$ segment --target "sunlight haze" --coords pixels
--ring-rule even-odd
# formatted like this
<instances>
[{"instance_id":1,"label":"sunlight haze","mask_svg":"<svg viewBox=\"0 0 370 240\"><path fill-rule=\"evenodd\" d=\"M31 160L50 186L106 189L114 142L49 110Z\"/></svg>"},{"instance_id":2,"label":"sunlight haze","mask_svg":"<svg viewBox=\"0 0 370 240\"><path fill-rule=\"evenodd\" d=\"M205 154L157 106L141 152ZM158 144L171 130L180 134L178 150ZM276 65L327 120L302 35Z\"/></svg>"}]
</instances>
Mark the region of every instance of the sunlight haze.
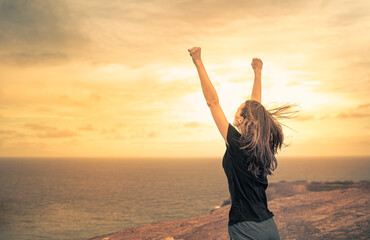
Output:
<instances>
[{"instance_id":1,"label":"sunlight haze","mask_svg":"<svg viewBox=\"0 0 370 240\"><path fill-rule=\"evenodd\" d=\"M278 156L353 156L370 155L370 93L370 47L370 1L282 1L278 6L272 1L89 1L22 1L0 0L0 157L9 157L221 157L226 148L202 93L199 77L188 51L190 47L200 46L203 63L219 97L220 103L229 122L233 123L235 113L240 104L251 97L253 82L252 58L257 57L263 60L262 81L262 104L268 109L289 103L300 103L299 118L281 121L291 128L283 127L286 141L290 146L282 149Z\"/></svg>"}]
</instances>

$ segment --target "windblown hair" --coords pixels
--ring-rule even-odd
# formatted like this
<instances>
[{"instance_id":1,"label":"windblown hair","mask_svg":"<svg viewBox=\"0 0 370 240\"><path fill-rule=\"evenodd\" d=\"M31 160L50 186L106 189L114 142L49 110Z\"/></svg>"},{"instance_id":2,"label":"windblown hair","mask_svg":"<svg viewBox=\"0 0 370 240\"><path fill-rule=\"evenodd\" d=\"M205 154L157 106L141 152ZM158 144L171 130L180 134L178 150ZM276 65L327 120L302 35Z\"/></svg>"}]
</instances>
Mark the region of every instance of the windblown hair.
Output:
<instances>
[{"instance_id":1,"label":"windblown hair","mask_svg":"<svg viewBox=\"0 0 370 240\"><path fill-rule=\"evenodd\" d=\"M292 114L296 113L299 111L290 110L297 104L287 104L267 110L265 108L262 104L254 100L247 100L241 111L241 115L245 120L240 124L239 128L241 132L241 136L239 140L241 148L248 157L243 163L256 178L261 177L265 177L268 175L273 175L272 172L276 169L278 164L275 155L283 144L284 147L289 146L284 143L284 134L281 125L277 119L284 118L291 118Z\"/></svg>"}]
</instances>

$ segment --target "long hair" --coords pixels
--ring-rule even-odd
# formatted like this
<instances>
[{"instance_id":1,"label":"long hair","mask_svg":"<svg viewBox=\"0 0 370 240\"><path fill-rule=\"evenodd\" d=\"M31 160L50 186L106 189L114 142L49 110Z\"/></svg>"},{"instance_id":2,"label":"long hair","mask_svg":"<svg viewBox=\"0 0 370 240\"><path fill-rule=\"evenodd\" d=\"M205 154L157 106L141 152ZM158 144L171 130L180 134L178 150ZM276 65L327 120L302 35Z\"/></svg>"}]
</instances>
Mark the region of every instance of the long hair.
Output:
<instances>
[{"instance_id":1,"label":"long hair","mask_svg":"<svg viewBox=\"0 0 370 240\"><path fill-rule=\"evenodd\" d=\"M290 110L297 104L287 104L267 110L265 108L262 104L254 100L247 100L241 110L241 115L244 119L242 123L238 126L241 132L241 136L239 140L241 146L240 149L249 157L242 162L247 166L249 171L257 178L262 176L273 175L272 172L276 169L278 164L275 155L282 146L289 146L284 143L284 134L281 125L277 119L286 118L292 118L293 114L298 112L298 110Z\"/></svg>"}]
</instances>

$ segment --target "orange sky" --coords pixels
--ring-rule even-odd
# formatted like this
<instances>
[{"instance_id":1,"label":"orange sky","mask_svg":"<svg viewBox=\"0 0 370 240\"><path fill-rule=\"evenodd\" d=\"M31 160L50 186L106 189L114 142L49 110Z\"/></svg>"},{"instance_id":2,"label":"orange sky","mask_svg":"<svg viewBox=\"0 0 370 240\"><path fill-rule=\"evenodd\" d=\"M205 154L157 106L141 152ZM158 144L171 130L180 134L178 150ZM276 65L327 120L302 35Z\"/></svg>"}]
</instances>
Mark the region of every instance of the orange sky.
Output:
<instances>
[{"instance_id":1,"label":"orange sky","mask_svg":"<svg viewBox=\"0 0 370 240\"><path fill-rule=\"evenodd\" d=\"M278 156L307 156L370 155L370 101L369 97L370 35L370 1L284 1L277 6L274 1L180 1L91 1L51 1L37 0L19 3L13 0L2 0L0 7L0 156L91 157L183 157L191 156L221 157L225 150L225 143L214 122L201 90L199 78L187 49L196 46L202 47L202 58L209 76L215 87L227 118L232 124L237 107L252 95L253 73L250 64L253 56L263 60L262 85L262 103L268 108L291 102L300 103L301 111L298 119L281 121L296 131L283 127L288 146Z\"/></svg>"}]
</instances>

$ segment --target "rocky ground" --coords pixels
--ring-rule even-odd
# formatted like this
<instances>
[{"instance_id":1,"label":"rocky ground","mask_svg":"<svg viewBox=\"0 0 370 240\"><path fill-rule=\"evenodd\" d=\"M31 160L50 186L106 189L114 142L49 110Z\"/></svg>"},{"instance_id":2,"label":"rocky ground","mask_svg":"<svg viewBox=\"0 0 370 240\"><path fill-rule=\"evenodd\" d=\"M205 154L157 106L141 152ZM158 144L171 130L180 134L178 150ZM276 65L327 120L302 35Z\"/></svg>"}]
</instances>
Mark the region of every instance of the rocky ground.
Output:
<instances>
[{"instance_id":1,"label":"rocky ground","mask_svg":"<svg viewBox=\"0 0 370 240\"><path fill-rule=\"evenodd\" d=\"M330 239L370 239L370 229L369 225L370 219L369 209L370 185L370 181L366 181L354 182L350 181L338 182L314 182L300 181L288 182L282 181L277 183L270 183L267 190L268 208L275 214L274 219L278 228L281 239L297 239L301 240ZM210 213L186 219L172 220L148 224L137 227L128 228L117 232L91 238L89 240L132 240L136 239L151 240L181 240L229 239L227 230L228 214L230 207L230 200L225 200L221 207L210 211Z\"/></svg>"}]
</instances>

